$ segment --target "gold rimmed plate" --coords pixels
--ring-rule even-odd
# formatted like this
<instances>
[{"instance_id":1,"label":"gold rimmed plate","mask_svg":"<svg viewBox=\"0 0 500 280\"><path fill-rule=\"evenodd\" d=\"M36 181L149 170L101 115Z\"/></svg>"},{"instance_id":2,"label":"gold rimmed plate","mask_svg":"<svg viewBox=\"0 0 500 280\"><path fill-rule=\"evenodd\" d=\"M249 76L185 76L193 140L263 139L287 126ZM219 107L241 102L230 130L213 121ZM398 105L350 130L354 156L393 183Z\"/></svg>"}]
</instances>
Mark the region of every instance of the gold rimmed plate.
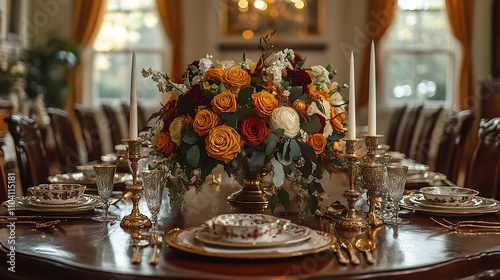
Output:
<instances>
[{"instance_id":1,"label":"gold rimmed plate","mask_svg":"<svg viewBox=\"0 0 500 280\"><path fill-rule=\"evenodd\" d=\"M77 202L73 203L55 204L50 204L44 203L37 199L36 197L32 196L19 197L18 199L24 203L28 205L33 207L52 208L65 208L78 207L90 205L100 205L101 200L98 196L94 195L86 194L82 194Z\"/></svg>"},{"instance_id":2,"label":"gold rimmed plate","mask_svg":"<svg viewBox=\"0 0 500 280\"><path fill-rule=\"evenodd\" d=\"M500 206L499 202L494 199L486 198L481 198L484 202L484 206L464 208L444 207L446 208L438 207L434 207L424 206L420 203L416 203L414 199L411 198L415 196L414 194L403 196L400 205L403 208L420 212L432 215L443 216L477 216L485 214L494 213L498 212L500 210Z\"/></svg>"},{"instance_id":3,"label":"gold rimmed plate","mask_svg":"<svg viewBox=\"0 0 500 280\"><path fill-rule=\"evenodd\" d=\"M460 210L475 209L483 207L493 207L497 206L496 200L486 199L482 197L476 196L471 199L471 201L462 205L445 205L431 202L425 199L425 197L421 194L416 193L410 196L410 201L417 205L421 205L422 207L442 209L455 209Z\"/></svg>"},{"instance_id":4,"label":"gold rimmed plate","mask_svg":"<svg viewBox=\"0 0 500 280\"><path fill-rule=\"evenodd\" d=\"M194 234L194 238L206 244L211 245L227 247L241 248L245 248L270 247L287 245L302 242L310 238L311 233L311 229L307 227L299 226L295 224L291 224L290 226L286 228L283 232L277 235L271 239L265 241L253 242L249 243L247 242L243 243L237 242L228 242L224 240L207 227L200 227Z\"/></svg>"},{"instance_id":5,"label":"gold rimmed plate","mask_svg":"<svg viewBox=\"0 0 500 280\"><path fill-rule=\"evenodd\" d=\"M30 199L27 197L15 197L14 199L3 202L2 205L5 207L14 207L16 211L23 211L38 212L50 214L63 213L71 214L82 213L87 212L93 210L98 206L98 202L87 204L86 205L61 207L61 205L44 207L40 207L31 205L29 204L31 203L26 201Z\"/></svg>"},{"instance_id":6,"label":"gold rimmed plate","mask_svg":"<svg viewBox=\"0 0 500 280\"><path fill-rule=\"evenodd\" d=\"M329 233L311 230L310 238L300 243L271 247L245 248L222 247L209 245L202 242L195 238L196 233L201 227L197 227L183 230L177 229L172 231L167 234L165 238L166 243L173 248L189 253L211 257L241 259L267 259L286 258L307 255L320 252L328 249L335 243L335 237Z\"/></svg>"},{"instance_id":7,"label":"gold rimmed plate","mask_svg":"<svg viewBox=\"0 0 500 280\"><path fill-rule=\"evenodd\" d=\"M57 174L48 178L50 183L69 183L90 184L96 184L96 178L91 176L91 177L87 176L81 172L73 172L71 173ZM115 175L114 184L124 183L133 179L131 174L125 173L116 173Z\"/></svg>"}]
</instances>

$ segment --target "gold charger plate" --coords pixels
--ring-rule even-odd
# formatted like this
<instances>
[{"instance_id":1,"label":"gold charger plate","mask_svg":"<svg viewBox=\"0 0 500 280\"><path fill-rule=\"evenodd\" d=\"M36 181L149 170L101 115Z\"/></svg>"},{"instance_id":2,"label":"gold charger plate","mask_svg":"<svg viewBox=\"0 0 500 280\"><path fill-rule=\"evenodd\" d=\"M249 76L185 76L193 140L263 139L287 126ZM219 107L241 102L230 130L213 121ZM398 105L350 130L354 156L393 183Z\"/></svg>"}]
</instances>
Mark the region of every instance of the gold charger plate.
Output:
<instances>
[{"instance_id":1,"label":"gold charger plate","mask_svg":"<svg viewBox=\"0 0 500 280\"><path fill-rule=\"evenodd\" d=\"M298 243L306 240L310 237L311 233L311 229L307 227L300 226L295 224L292 224L284 230L281 234L279 234L272 239L268 241L264 241L249 243L240 243L230 242L223 240L220 236L215 234L207 227L201 227L196 231L194 235L195 239L207 244L212 245L229 247L242 248L272 247L276 246L280 246Z\"/></svg>"},{"instance_id":2,"label":"gold charger plate","mask_svg":"<svg viewBox=\"0 0 500 280\"><path fill-rule=\"evenodd\" d=\"M212 246L199 241L194 236L199 227L187 229L175 229L169 232L165 237L166 244L176 249L189 253L206 256L222 258L245 259L267 259L286 258L306 255L320 252L328 249L334 244L335 238L329 233L311 230L310 238L306 241L300 243L281 246L258 248L239 248Z\"/></svg>"},{"instance_id":3,"label":"gold charger plate","mask_svg":"<svg viewBox=\"0 0 500 280\"><path fill-rule=\"evenodd\" d=\"M465 209L451 208L443 208L423 206L419 204L412 201L412 197L416 194L411 194L403 196L403 197L400 203L401 207L406 209L439 216L455 216L459 217L470 216L477 216L490 213L495 213L500 211L500 205L498 201L494 199L486 198L481 198L489 205L485 206L466 208Z\"/></svg>"},{"instance_id":4,"label":"gold charger plate","mask_svg":"<svg viewBox=\"0 0 500 280\"><path fill-rule=\"evenodd\" d=\"M71 173L57 174L48 178L50 183L69 183L88 184L95 185L96 181L95 177L89 177L85 176L82 172L75 172ZM131 174L125 173L115 173L114 184L124 183L133 179Z\"/></svg>"},{"instance_id":5,"label":"gold charger plate","mask_svg":"<svg viewBox=\"0 0 500 280\"><path fill-rule=\"evenodd\" d=\"M87 212L95 209L100 204L100 200L96 196L85 194L81 196L87 196L93 198L94 203L84 204L86 205L80 205L66 204L43 207L35 206L32 205L32 197L25 196L23 197L15 197L13 200L9 200L2 203L3 206L6 207L12 206L11 201L13 201L14 205L14 209L20 211L24 211L39 212L51 214L58 213L69 213L74 214Z\"/></svg>"}]
</instances>

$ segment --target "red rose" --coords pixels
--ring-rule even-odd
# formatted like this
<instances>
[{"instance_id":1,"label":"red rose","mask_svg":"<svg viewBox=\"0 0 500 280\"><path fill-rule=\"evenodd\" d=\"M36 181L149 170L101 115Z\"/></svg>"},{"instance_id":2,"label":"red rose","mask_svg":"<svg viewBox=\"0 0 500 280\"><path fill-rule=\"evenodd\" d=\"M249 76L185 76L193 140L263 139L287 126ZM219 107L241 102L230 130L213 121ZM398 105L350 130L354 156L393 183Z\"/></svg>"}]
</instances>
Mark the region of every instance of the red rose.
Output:
<instances>
[{"instance_id":1,"label":"red rose","mask_svg":"<svg viewBox=\"0 0 500 280\"><path fill-rule=\"evenodd\" d=\"M244 139L246 144L252 147L256 146L261 144L270 131L269 127L261 119L254 117L249 117L242 120L241 127L241 133Z\"/></svg>"}]
</instances>

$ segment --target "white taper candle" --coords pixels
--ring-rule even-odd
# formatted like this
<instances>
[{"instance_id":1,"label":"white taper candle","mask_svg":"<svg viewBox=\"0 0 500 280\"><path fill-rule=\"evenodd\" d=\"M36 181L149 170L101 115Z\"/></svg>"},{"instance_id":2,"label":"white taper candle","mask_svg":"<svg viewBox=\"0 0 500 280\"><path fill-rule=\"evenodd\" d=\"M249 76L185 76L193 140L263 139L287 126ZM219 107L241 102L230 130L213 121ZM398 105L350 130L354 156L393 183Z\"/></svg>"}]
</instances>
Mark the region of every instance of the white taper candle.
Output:
<instances>
[{"instance_id":1,"label":"white taper candle","mask_svg":"<svg viewBox=\"0 0 500 280\"><path fill-rule=\"evenodd\" d=\"M350 61L350 69L349 92L349 99L348 126L348 139L351 140L356 139L356 128L355 105L355 80L354 61L354 57L353 52L351 52Z\"/></svg>"},{"instance_id":2,"label":"white taper candle","mask_svg":"<svg viewBox=\"0 0 500 280\"><path fill-rule=\"evenodd\" d=\"M135 52L134 50L132 58L131 79L130 97L129 124L129 139L136 139L138 138L138 134L137 111L137 104L136 81L136 63Z\"/></svg>"},{"instance_id":3,"label":"white taper candle","mask_svg":"<svg viewBox=\"0 0 500 280\"><path fill-rule=\"evenodd\" d=\"M369 81L369 95L368 118L368 136L374 136L377 134L376 131L376 77L375 54L375 50L374 43L372 40L371 47L370 72Z\"/></svg>"}]
</instances>

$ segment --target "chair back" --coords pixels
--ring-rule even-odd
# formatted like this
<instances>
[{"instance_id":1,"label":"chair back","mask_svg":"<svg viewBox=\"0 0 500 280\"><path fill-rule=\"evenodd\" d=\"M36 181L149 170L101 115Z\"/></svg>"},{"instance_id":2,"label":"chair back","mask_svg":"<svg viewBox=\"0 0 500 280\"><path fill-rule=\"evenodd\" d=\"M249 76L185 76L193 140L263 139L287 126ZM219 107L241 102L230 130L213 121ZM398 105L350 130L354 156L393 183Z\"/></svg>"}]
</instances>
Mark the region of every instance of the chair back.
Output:
<instances>
[{"instance_id":1,"label":"chair back","mask_svg":"<svg viewBox=\"0 0 500 280\"><path fill-rule=\"evenodd\" d=\"M95 111L91 108L87 108L79 104L75 104L75 112L78 119L81 127L83 140L84 140L87 152L87 158L89 162L99 162L103 153L101 139L98 126L96 120L95 115Z\"/></svg>"},{"instance_id":2,"label":"chair back","mask_svg":"<svg viewBox=\"0 0 500 280\"><path fill-rule=\"evenodd\" d=\"M500 200L500 116L489 120L483 119L480 122L478 132L477 141L474 147L467 169L465 181L465 186L479 191L479 195L485 197L493 197Z\"/></svg>"},{"instance_id":3,"label":"chair back","mask_svg":"<svg viewBox=\"0 0 500 280\"><path fill-rule=\"evenodd\" d=\"M5 167L5 160L4 153L2 148L4 144L4 139L0 139L0 202L2 202L8 200L9 190L7 182L7 175Z\"/></svg>"},{"instance_id":4,"label":"chair back","mask_svg":"<svg viewBox=\"0 0 500 280\"><path fill-rule=\"evenodd\" d=\"M429 165L429 154L431 147L433 132L440 115L444 108L440 107L435 111L429 114L425 119L422 125L415 147L414 151L411 155L410 158L414 159L417 162Z\"/></svg>"},{"instance_id":5,"label":"chair back","mask_svg":"<svg viewBox=\"0 0 500 280\"><path fill-rule=\"evenodd\" d=\"M422 111L424 106L422 105L411 108L408 112L403 129L403 134L400 142L398 151L403 152L406 156L410 156L411 151L412 147L412 143L414 139L416 127Z\"/></svg>"},{"instance_id":6,"label":"chair back","mask_svg":"<svg viewBox=\"0 0 500 280\"><path fill-rule=\"evenodd\" d=\"M403 126L401 125L402 123L401 119L402 120L407 108L407 104L395 110L395 111L392 116L392 119L389 128L388 134L387 143L390 147L391 150L396 151L400 149L401 148L397 146L397 140L399 132Z\"/></svg>"},{"instance_id":7,"label":"chair back","mask_svg":"<svg viewBox=\"0 0 500 280\"><path fill-rule=\"evenodd\" d=\"M144 108L141 104L142 103L138 103L137 106L137 115L138 131L140 131L145 128L147 122L145 109ZM122 102L121 105L125 118L126 116L126 121L129 126L130 112L130 107L128 102Z\"/></svg>"},{"instance_id":8,"label":"chair back","mask_svg":"<svg viewBox=\"0 0 500 280\"><path fill-rule=\"evenodd\" d=\"M471 110L462 110L454 113L450 113L445 122L443 133L440 138L436 160L435 167L435 171L445 174L451 182L457 182L459 172L460 162L462 155L466 138L474 119L474 116Z\"/></svg>"},{"instance_id":9,"label":"chair back","mask_svg":"<svg viewBox=\"0 0 500 280\"><path fill-rule=\"evenodd\" d=\"M56 150L58 154L58 161L60 165L61 172L64 173L72 172L76 171L76 167L81 164L79 152L77 143L69 116L66 111L58 108L47 108L47 112L50 118L56 145Z\"/></svg>"},{"instance_id":10,"label":"chair back","mask_svg":"<svg viewBox=\"0 0 500 280\"><path fill-rule=\"evenodd\" d=\"M24 194L28 193L26 188L36 185L47 182L49 174L49 165L44 144L42 140L40 131L35 121L28 117L19 113L4 118L8 125L9 129L14 141L18 166L22 187Z\"/></svg>"},{"instance_id":11,"label":"chair back","mask_svg":"<svg viewBox=\"0 0 500 280\"><path fill-rule=\"evenodd\" d=\"M122 143L122 133L121 128L119 124L119 119L117 115L118 113L114 108L113 106L107 104L103 104L102 107L108 121L108 126L111 136L112 146L114 146Z\"/></svg>"}]
</instances>

